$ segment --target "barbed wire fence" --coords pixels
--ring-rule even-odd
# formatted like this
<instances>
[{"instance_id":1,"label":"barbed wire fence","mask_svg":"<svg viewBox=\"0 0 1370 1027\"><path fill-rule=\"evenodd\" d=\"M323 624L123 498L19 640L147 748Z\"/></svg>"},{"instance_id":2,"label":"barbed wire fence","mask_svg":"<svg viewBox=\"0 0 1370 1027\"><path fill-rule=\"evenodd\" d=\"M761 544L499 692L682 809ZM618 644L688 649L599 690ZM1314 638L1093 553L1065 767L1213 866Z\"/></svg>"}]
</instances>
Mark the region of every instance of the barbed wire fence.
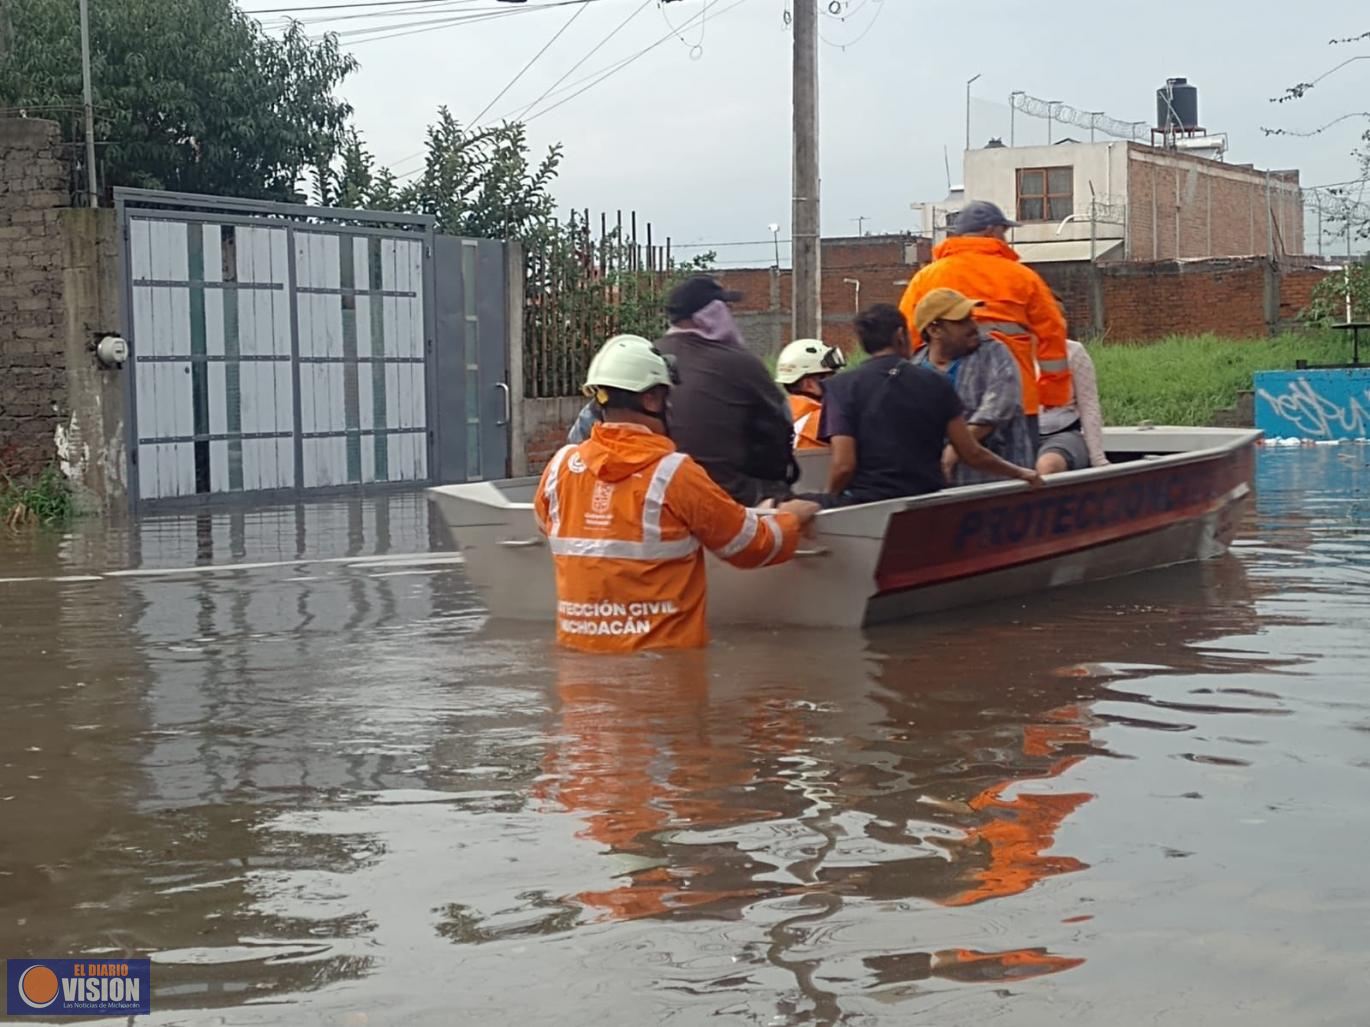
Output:
<instances>
[{"instance_id":1,"label":"barbed wire fence","mask_svg":"<svg viewBox=\"0 0 1370 1027\"><path fill-rule=\"evenodd\" d=\"M1360 258L1365 256L1370 238L1370 199L1367 195L1370 178L1362 178L1343 182L1306 187L1302 191L1308 254L1339 260Z\"/></svg>"}]
</instances>

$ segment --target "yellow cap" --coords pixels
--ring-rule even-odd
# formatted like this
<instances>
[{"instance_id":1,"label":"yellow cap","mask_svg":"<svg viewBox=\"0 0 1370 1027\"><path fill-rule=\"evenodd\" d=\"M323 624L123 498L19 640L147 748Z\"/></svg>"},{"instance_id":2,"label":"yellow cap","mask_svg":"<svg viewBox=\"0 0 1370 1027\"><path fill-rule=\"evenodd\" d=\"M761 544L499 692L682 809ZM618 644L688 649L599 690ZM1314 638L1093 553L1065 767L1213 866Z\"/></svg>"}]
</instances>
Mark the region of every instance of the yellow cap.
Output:
<instances>
[{"instance_id":1,"label":"yellow cap","mask_svg":"<svg viewBox=\"0 0 1370 1027\"><path fill-rule=\"evenodd\" d=\"M961 320L971 315L974 309L984 305L983 301L969 299L958 291L948 288L939 288L931 291L919 301L915 309L914 318L916 332L922 333L932 322L940 320Z\"/></svg>"}]
</instances>

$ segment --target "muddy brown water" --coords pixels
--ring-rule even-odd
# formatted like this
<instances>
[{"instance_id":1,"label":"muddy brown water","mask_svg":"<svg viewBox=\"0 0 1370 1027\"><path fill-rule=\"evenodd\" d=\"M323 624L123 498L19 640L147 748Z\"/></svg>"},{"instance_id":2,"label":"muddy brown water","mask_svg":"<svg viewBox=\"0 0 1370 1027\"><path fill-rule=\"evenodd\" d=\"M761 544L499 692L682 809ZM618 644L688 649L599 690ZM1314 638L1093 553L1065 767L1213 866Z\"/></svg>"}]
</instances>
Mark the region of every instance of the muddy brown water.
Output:
<instances>
[{"instance_id":1,"label":"muddy brown water","mask_svg":"<svg viewBox=\"0 0 1370 1027\"><path fill-rule=\"evenodd\" d=\"M1150 1024L1363 1024L1370 1013L1370 881L1370 448L1334 447L1262 453L1257 497L1230 557L871 631L723 633L708 652L600 661L556 652L540 628L488 624L420 496L154 522L0 541L0 956L149 955L154 961L153 1023L160 1024Z\"/></svg>"}]
</instances>

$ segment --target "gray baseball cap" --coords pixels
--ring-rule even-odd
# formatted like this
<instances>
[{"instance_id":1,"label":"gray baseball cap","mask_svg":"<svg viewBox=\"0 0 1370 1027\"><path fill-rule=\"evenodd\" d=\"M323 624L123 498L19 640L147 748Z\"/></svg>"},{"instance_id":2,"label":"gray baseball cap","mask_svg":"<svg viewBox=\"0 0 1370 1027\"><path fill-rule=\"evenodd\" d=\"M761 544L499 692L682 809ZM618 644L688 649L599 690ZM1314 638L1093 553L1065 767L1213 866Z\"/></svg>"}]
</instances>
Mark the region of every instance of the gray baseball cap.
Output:
<instances>
[{"instance_id":1,"label":"gray baseball cap","mask_svg":"<svg viewBox=\"0 0 1370 1027\"><path fill-rule=\"evenodd\" d=\"M969 202L957 213L953 228L952 234L961 235L978 233L993 227L1019 227L1021 223L1007 218L1002 209L992 202L976 200Z\"/></svg>"}]
</instances>

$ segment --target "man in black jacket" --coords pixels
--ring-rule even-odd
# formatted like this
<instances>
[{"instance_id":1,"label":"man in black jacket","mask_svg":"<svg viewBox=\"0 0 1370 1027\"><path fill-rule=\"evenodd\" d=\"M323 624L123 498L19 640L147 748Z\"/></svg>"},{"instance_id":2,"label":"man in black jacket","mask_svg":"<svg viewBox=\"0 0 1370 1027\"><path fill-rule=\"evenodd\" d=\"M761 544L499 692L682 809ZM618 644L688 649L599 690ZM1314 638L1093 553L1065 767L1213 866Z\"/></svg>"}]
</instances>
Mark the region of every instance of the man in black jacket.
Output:
<instances>
[{"instance_id":1,"label":"man in black jacket","mask_svg":"<svg viewBox=\"0 0 1370 1027\"><path fill-rule=\"evenodd\" d=\"M678 448L701 464L716 483L740 503L751 506L770 498L788 498L793 477L792 424L786 399L773 382L763 362L743 344L729 305L741 297L708 276L695 276L678 286L668 298L667 313L673 327L656 345L661 352L675 359L681 383L672 390L669 418L670 433Z\"/></svg>"}]
</instances>

